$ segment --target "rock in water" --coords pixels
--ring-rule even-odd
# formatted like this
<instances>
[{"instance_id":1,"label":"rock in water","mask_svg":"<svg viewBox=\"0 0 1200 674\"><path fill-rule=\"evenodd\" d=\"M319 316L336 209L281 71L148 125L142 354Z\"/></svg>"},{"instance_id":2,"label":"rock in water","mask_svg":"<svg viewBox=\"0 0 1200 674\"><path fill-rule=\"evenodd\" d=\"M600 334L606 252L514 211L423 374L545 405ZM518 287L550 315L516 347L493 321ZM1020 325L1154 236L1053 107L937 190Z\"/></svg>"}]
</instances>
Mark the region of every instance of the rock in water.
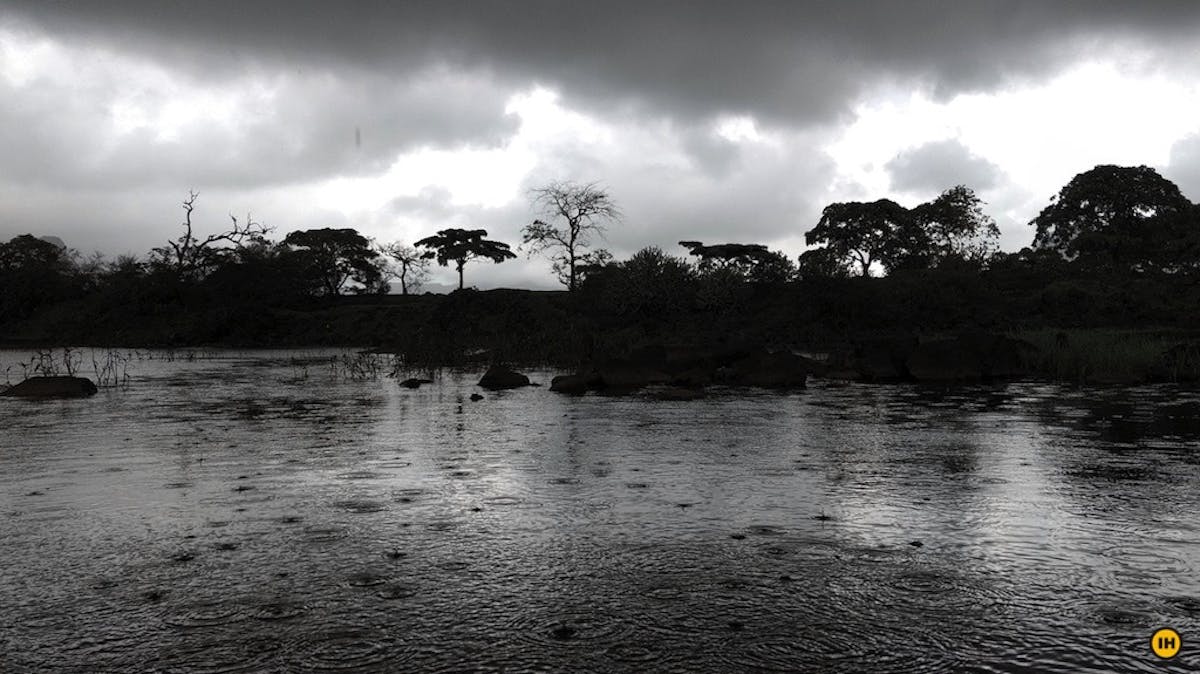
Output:
<instances>
[{"instance_id":1,"label":"rock in water","mask_svg":"<svg viewBox=\"0 0 1200 674\"><path fill-rule=\"evenodd\" d=\"M591 384L587 376L578 374L566 375L556 376L552 379L550 390L552 391L570 394L583 394L591 388Z\"/></svg>"},{"instance_id":2,"label":"rock in water","mask_svg":"<svg viewBox=\"0 0 1200 674\"><path fill-rule=\"evenodd\" d=\"M31 377L12 387L0 393L0 396L9 396L33 398L65 398L86 397L96 394L98 390L96 386L90 379L77 377L63 376L51 376L49 377Z\"/></svg>"},{"instance_id":3,"label":"rock in water","mask_svg":"<svg viewBox=\"0 0 1200 674\"><path fill-rule=\"evenodd\" d=\"M478 383L478 385L486 389L493 390L508 389L522 387L530 385L530 381L526 375L498 366L492 366L485 373Z\"/></svg>"},{"instance_id":4,"label":"rock in water","mask_svg":"<svg viewBox=\"0 0 1200 674\"><path fill-rule=\"evenodd\" d=\"M400 382L400 385L412 389L418 389L421 385L426 384L433 383L432 379L418 378L410 378Z\"/></svg>"}]
</instances>

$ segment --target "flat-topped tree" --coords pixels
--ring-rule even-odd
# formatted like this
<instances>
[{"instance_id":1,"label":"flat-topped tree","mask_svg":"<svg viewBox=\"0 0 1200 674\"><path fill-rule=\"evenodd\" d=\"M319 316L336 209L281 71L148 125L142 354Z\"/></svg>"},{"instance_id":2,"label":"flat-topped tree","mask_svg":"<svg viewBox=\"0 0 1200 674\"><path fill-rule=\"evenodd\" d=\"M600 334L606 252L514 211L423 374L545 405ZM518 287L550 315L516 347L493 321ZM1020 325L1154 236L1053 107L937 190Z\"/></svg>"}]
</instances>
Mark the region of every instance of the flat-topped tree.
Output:
<instances>
[{"instance_id":1,"label":"flat-topped tree","mask_svg":"<svg viewBox=\"0 0 1200 674\"><path fill-rule=\"evenodd\" d=\"M775 283L789 281L795 273L794 264L781 253L769 250L765 245L732 243L706 245L698 241L679 241L680 245L688 249L690 254L699 258L699 270L703 273L722 271L734 274L738 278L746 281Z\"/></svg>"},{"instance_id":2,"label":"flat-topped tree","mask_svg":"<svg viewBox=\"0 0 1200 674\"><path fill-rule=\"evenodd\" d=\"M848 266L856 265L862 277L870 276L871 265L878 262L889 270L902 255L909 246L902 246L897 244L916 231L910 212L895 202L887 199L881 199L874 202L844 202L831 204L824 209L818 225L806 233L805 238L808 245L825 244L833 256Z\"/></svg>"},{"instance_id":3,"label":"flat-topped tree","mask_svg":"<svg viewBox=\"0 0 1200 674\"><path fill-rule=\"evenodd\" d=\"M459 276L459 290L463 289L463 268L468 261L479 258L491 259L494 263L500 263L508 259L513 259L517 256L512 253L508 244L486 239L487 231L482 229L470 230L453 228L438 231L436 235L425 238L415 242L415 246L428 249L421 256L426 259L435 259L440 266L448 266L450 262L454 262Z\"/></svg>"},{"instance_id":4,"label":"flat-topped tree","mask_svg":"<svg viewBox=\"0 0 1200 674\"><path fill-rule=\"evenodd\" d=\"M380 254L373 249L369 240L353 229L324 228L290 232L282 243L297 249L293 254L298 255L318 294L332 297L341 294L351 281L361 285L351 287L357 292L380 294L387 292L387 284L377 263Z\"/></svg>"}]
</instances>

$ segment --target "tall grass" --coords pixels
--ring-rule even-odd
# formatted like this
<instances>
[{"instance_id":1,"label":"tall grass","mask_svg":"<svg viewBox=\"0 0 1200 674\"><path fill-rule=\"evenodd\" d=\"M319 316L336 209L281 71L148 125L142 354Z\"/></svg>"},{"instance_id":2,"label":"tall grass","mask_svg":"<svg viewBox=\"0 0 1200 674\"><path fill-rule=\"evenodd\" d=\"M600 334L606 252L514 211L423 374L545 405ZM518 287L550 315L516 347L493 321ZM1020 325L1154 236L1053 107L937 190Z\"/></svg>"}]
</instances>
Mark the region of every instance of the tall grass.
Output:
<instances>
[{"instance_id":1,"label":"tall grass","mask_svg":"<svg viewBox=\"0 0 1200 674\"><path fill-rule=\"evenodd\" d=\"M1065 330L1041 329L1015 333L1014 337L1028 341L1037 347L1037 351L1029 355L1025 364L1035 375L1057 381L1080 383L1135 383L1151 381L1195 381L1200 379L1200 358L1187 358L1188 349L1179 345L1188 344L1189 334L1176 331L1097 329Z\"/></svg>"}]
</instances>

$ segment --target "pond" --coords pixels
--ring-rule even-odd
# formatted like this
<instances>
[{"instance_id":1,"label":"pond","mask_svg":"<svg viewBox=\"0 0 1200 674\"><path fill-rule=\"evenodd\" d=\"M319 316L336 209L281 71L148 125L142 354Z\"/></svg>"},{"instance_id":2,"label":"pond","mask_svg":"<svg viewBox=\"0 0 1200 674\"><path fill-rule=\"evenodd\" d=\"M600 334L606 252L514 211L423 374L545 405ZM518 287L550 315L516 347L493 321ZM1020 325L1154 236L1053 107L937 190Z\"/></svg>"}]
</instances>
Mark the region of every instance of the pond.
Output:
<instances>
[{"instance_id":1,"label":"pond","mask_svg":"<svg viewBox=\"0 0 1200 674\"><path fill-rule=\"evenodd\" d=\"M724 671L893 672L1194 671L1200 660L1200 550L1200 391L1178 387L1082 388L1030 383L954 388L824 383L788 393L718 388L699 401L660 401L641 397L561 396L543 386L493 393L473 402L479 372L441 372L434 383L409 391L379 367L335 351L121 352L121 375L88 400L0 402L0 671L11 671ZM1183 635L1184 651L1167 662L1150 653L1150 634L1167 626ZM0 370L18 382L32 354L0 351ZM534 371L532 380L547 385L553 373Z\"/></svg>"}]
</instances>

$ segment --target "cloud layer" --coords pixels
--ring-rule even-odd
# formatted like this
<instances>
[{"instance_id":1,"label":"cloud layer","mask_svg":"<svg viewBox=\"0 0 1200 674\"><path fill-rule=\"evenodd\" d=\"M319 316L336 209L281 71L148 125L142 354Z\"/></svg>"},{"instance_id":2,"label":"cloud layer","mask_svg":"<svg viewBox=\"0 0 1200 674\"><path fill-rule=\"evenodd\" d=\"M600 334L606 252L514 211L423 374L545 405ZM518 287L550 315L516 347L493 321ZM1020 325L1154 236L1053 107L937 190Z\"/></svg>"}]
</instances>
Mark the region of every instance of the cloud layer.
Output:
<instances>
[{"instance_id":1,"label":"cloud layer","mask_svg":"<svg viewBox=\"0 0 1200 674\"><path fill-rule=\"evenodd\" d=\"M330 4L323 2L41 2L16 0L0 11L0 238L27 232L59 235L75 248L141 252L175 234L179 202L189 189L201 191L200 220L213 230L247 209L285 231L318 226L354 226L382 240L413 238L447 226L481 226L514 243L531 214L525 190L551 180L602 181L628 216L610 231L607 246L626 254L651 243L673 251L681 237L709 241L761 241L798 251L803 233L828 201L889 196L888 189L921 198L961 182L989 195L1010 243L1017 243L1032 194L1048 196L1061 185L1027 184L985 143L952 127L918 132L919 120L904 119L898 143L862 152L874 168L836 145L862 117L863 101L908 101L917 95L933 106L1036 87L1081 64L1100 59L1132 77L1162 77L1186 89L1200 72L1200 4L1190 2L1123 3L1014 1L879 3L869 2L585 2L531 1ZM552 284L541 261L521 261L477 271L482 285L501 283L541 286ZM1200 198L1200 150L1181 136L1164 164L1193 198ZM867 180L865 171L886 177L884 185Z\"/></svg>"}]
</instances>

